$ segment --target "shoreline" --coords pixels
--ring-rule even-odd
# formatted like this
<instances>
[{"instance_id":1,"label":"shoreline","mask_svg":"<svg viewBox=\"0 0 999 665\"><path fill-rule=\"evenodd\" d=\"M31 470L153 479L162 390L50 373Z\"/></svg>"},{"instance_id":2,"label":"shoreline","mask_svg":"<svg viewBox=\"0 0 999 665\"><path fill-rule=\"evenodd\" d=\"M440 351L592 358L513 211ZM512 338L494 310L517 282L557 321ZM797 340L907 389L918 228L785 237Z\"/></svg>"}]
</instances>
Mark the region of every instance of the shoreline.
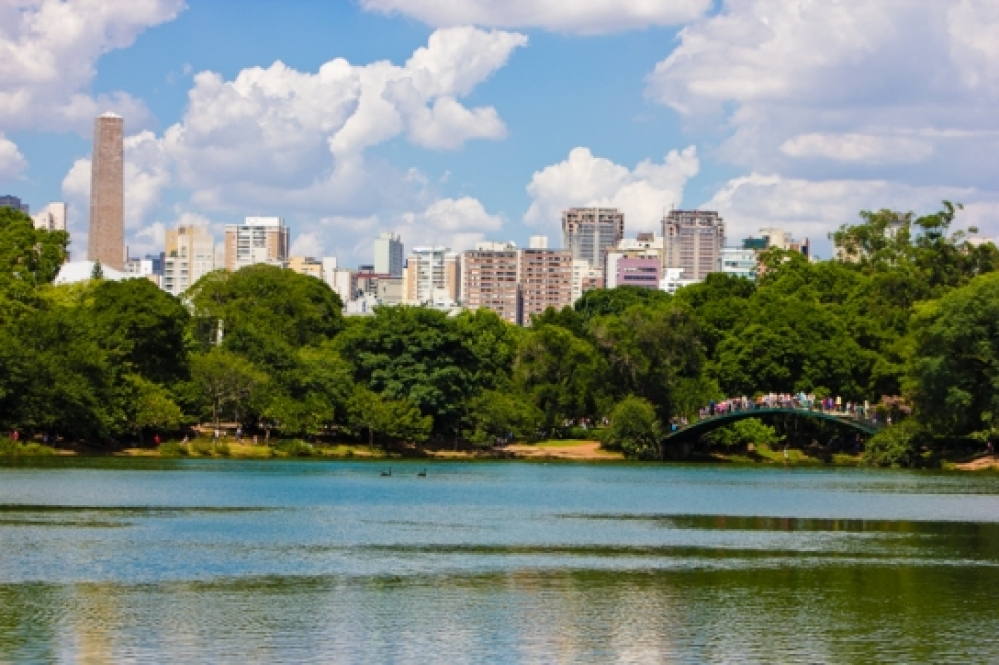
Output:
<instances>
[{"instance_id":1,"label":"shoreline","mask_svg":"<svg viewBox=\"0 0 999 665\"><path fill-rule=\"evenodd\" d=\"M222 452L214 452L208 445L193 453L163 455L157 448L131 448L109 453L57 449L44 455L30 455L0 456L0 461L19 459L110 457L125 459L146 459L169 460L188 459L275 460L378 461L513 461L603 463L644 463L626 459L622 453L603 449L597 440L552 440L533 444L517 443L498 448L478 450L420 449L386 450L361 444L342 444L309 448L307 454L296 454L294 447L282 449L283 441L274 446L227 443ZM691 465L716 464L747 466L824 467L851 468L864 466L862 456L811 450L789 449L786 460L782 450L771 450L763 445L746 452L724 452L694 453L685 459L667 459L670 463ZM999 458L982 456L975 459L957 461L945 459L932 470L987 473L999 471Z\"/></svg>"}]
</instances>

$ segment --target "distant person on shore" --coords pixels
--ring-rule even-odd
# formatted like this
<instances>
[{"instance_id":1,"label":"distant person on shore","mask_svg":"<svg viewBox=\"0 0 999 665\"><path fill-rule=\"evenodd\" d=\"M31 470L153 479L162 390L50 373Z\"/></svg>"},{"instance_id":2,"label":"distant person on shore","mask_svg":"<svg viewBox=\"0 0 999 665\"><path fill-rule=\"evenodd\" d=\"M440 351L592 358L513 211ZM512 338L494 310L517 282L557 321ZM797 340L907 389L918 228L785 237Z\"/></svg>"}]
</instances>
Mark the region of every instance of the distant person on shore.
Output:
<instances>
[{"instance_id":1,"label":"distant person on shore","mask_svg":"<svg viewBox=\"0 0 999 665\"><path fill-rule=\"evenodd\" d=\"M156 447L159 447L161 443L161 439L159 435L157 434L155 435L154 436L154 443Z\"/></svg>"}]
</instances>

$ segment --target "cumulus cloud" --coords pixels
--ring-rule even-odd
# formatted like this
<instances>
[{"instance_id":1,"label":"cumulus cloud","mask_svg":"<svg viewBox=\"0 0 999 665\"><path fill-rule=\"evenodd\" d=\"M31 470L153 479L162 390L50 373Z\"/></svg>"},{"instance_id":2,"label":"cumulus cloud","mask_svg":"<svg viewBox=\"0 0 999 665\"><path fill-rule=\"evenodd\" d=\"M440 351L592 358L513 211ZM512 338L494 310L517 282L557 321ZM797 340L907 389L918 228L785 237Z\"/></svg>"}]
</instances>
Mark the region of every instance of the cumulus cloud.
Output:
<instances>
[{"instance_id":1,"label":"cumulus cloud","mask_svg":"<svg viewBox=\"0 0 999 665\"><path fill-rule=\"evenodd\" d=\"M590 34L603 33L655 26L676 25L695 19L710 8L711 0L672 0L668 2L651 0L490 0L361 0L361 6L367 10L387 14L402 14L434 26L446 26L470 24L511 28L539 28L559 32Z\"/></svg>"},{"instance_id":2,"label":"cumulus cloud","mask_svg":"<svg viewBox=\"0 0 999 665\"><path fill-rule=\"evenodd\" d=\"M869 2L861 0L830 2L787 2L783 0L728 0L720 13L702 18L681 30L678 47L649 75L647 92L651 99L675 109L693 129L713 122L729 135L717 153L728 161L751 168L786 173L807 168L816 176L843 175L846 168L875 167L867 174L892 177L902 165L925 162L934 157L925 172L945 182L985 182L999 176L999 165L991 157L999 146L999 116L994 111L999 93L999 10L991 0L941 0L937 2Z\"/></svg>"},{"instance_id":3,"label":"cumulus cloud","mask_svg":"<svg viewBox=\"0 0 999 665\"><path fill-rule=\"evenodd\" d=\"M394 229L404 239L418 239L418 244L422 246L442 245L458 251L474 248L476 242L492 237L502 229L503 221L501 217L489 214L478 199L470 197L463 197L458 199L445 198L435 201L423 211L405 213Z\"/></svg>"},{"instance_id":4,"label":"cumulus cloud","mask_svg":"<svg viewBox=\"0 0 999 665\"><path fill-rule=\"evenodd\" d=\"M1 132L0 135L0 180L12 180L20 176L27 166L27 162L14 143L6 138Z\"/></svg>"},{"instance_id":5,"label":"cumulus cloud","mask_svg":"<svg viewBox=\"0 0 999 665\"><path fill-rule=\"evenodd\" d=\"M574 148L566 160L535 172L527 189L533 200L524 220L529 224L541 227L553 233L559 230L562 211L570 207L585 207L594 206L618 208L625 213L625 223L628 231L652 231L658 229L664 208L681 203L686 182L698 172L699 166L696 149L692 146L681 151L673 150L659 164L646 159L631 170L605 158L595 157L588 148Z\"/></svg>"},{"instance_id":6,"label":"cumulus cloud","mask_svg":"<svg viewBox=\"0 0 999 665\"><path fill-rule=\"evenodd\" d=\"M129 118L135 128L148 119L148 112L142 102L120 92L94 97L89 94L89 87L96 73L95 63L105 52L130 46L139 34L148 28L174 19L184 7L184 0L130 0L126 2L106 2L102 0L6 0L0 4L0 78L0 129L73 130L88 133L94 117L110 108Z\"/></svg>"},{"instance_id":7,"label":"cumulus cloud","mask_svg":"<svg viewBox=\"0 0 999 665\"><path fill-rule=\"evenodd\" d=\"M958 217L958 225L979 224L984 234L999 235L999 197L968 187L918 186L884 180L830 180L816 181L753 173L730 181L701 208L719 211L726 222L726 233L730 244L736 244L739 239L758 234L761 228L777 227L792 233L797 237L807 237L819 246L821 254L828 258L832 249L826 235L845 223L857 223L859 211L885 208L922 214L938 210L942 200L960 201L979 200Z\"/></svg>"}]
</instances>

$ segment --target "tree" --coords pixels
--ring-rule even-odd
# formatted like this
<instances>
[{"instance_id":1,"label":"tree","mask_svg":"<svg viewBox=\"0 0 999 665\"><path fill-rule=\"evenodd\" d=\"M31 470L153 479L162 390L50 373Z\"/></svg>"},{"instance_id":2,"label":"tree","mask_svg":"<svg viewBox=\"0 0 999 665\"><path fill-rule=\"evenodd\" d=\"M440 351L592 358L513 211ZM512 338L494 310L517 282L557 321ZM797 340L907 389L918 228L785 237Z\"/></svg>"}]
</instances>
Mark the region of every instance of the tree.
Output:
<instances>
[{"instance_id":1,"label":"tree","mask_svg":"<svg viewBox=\"0 0 999 665\"><path fill-rule=\"evenodd\" d=\"M655 408L647 401L635 396L628 396L618 403L611 413L611 423L606 440L608 444L623 451L627 457L635 459L662 459L663 455L661 426L656 416Z\"/></svg>"},{"instance_id":2,"label":"tree","mask_svg":"<svg viewBox=\"0 0 999 665\"><path fill-rule=\"evenodd\" d=\"M92 268L90 279L94 281L102 281L105 277L101 262L98 259L94 264Z\"/></svg>"},{"instance_id":3,"label":"tree","mask_svg":"<svg viewBox=\"0 0 999 665\"><path fill-rule=\"evenodd\" d=\"M940 299L917 306L908 345L910 349L904 387L919 421L926 424L932 433L939 436L967 436L977 434L987 437L999 430L999 274L994 273L979 277L966 286L948 293Z\"/></svg>"},{"instance_id":4,"label":"tree","mask_svg":"<svg viewBox=\"0 0 999 665\"><path fill-rule=\"evenodd\" d=\"M606 370L605 362L590 343L576 337L570 332L558 326L546 325L531 329L522 339L514 366L514 382L544 415L546 426L561 424L564 420L597 415L597 401L603 394L602 379Z\"/></svg>"},{"instance_id":5,"label":"tree","mask_svg":"<svg viewBox=\"0 0 999 665\"><path fill-rule=\"evenodd\" d=\"M92 313L95 339L112 353L116 362L122 363L132 371L154 382L167 383L186 378L188 371L186 334L189 317L188 312L178 300L146 279L130 279L119 282L105 281L92 290Z\"/></svg>"},{"instance_id":6,"label":"tree","mask_svg":"<svg viewBox=\"0 0 999 665\"><path fill-rule=\"evenodd\" d=\"M179 426L184 418L182 411L172 399L164 388L139 376L133 376L128 378L133 391L131 406L130 429L139 435L142 441L143 432L147 430L160 430L173 429Z\"/></svg>"},{"instance_id":7,"label":"tree","mask_svg":"<svg viewBox=\"0 0 999 665\"><path fill-rule=\"evenodd\" d=\"M406 400L394 400L358 385L351 399L349 407L350 419L354 428L361 431L367 430L369 445L373 445L377 437L404 441L420 442L425 441L432 430L433 422L429 416L423 416L418 408Z\"/></svg>"},{"instance_id":8,"label":"tree","mask_svg":"<svg viewBox=\"0 0 999 665\"><path fill-rule=\"evenodd\" d=\"M544 417L540 410L526 398L508 390L483 391L469 403L468 421L473 433L469 437L472 442L484 446L493 445L497 439L505 439L512 434L514 438L522 439L534 436L543 422Z\"/></svg>"},{"instance_id":9,"label":"tree","mask_svg":"<svg viewBox=\"0 0 999 665\"><path fill-rule=\"evenodd\" d=\"M706 434L704 438L711 444L732 448L738 447L745 448L749 445L765 445L772 448L784 441L785 437L778 435L775 428L767 425L757 418L751 418L735 422L730 425L716 429Z\"/></svg>"},{"instance_id":10,"label":"tree","mask_svg":"<svg viewBox=\"0 0 999 665\"><path fill-rule=\"evenodd\" d=\"M613 289L598 289L587 292L574 304L575 311L581 314L586 321L596 317L622 313L631 306L638 304L645 304L655 306L667 304L671 299L670 295L661 291L628 285L617 287Z\"/></svg>"},{"instance_id":11,"label":"tree","mask_svg":"<svg viewBox=\"0 0 999 665\"><path fill-rule=\"evenodd\" d=\"M207 353L192 357L192 377L211 406L213 423L217 428L222 410L229 406L233 407L235 421L240 422L240 411L246 404L255 391L268 380L267 376L246 359L221 348L216 347Z\"/></svg>"}]
</instances>

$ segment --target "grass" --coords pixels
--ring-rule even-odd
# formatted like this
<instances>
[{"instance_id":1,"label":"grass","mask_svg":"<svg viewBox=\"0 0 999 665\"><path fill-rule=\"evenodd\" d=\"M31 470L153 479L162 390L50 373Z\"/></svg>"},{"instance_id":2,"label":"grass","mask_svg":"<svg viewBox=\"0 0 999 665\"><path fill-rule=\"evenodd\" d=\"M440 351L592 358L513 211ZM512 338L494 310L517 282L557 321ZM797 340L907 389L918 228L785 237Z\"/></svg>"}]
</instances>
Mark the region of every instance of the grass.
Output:
<instances>
[{"instance_id":1,"label":"grass","mask_svg":"<svg viewBox=\"0 0 999 665\"><path fill-rule=\"evenodd\" d=\"M590 444L594 443L594 440L562 439L557 440L550 440L542 441L532 445L541 448L566 448L577 447L581 445Z\"/></svg>"},{"instance_id":2,"label":"grass","mask_svg":"<svg viewBox=\"0 0 999 665\"><path fill-rule=\"evenodd\" d=\"M30 441L25 443L8 439L0 439L0 457L31 457L55 455L57 451L53 448L49 446Z\"/></svg>"}]
</instances>

